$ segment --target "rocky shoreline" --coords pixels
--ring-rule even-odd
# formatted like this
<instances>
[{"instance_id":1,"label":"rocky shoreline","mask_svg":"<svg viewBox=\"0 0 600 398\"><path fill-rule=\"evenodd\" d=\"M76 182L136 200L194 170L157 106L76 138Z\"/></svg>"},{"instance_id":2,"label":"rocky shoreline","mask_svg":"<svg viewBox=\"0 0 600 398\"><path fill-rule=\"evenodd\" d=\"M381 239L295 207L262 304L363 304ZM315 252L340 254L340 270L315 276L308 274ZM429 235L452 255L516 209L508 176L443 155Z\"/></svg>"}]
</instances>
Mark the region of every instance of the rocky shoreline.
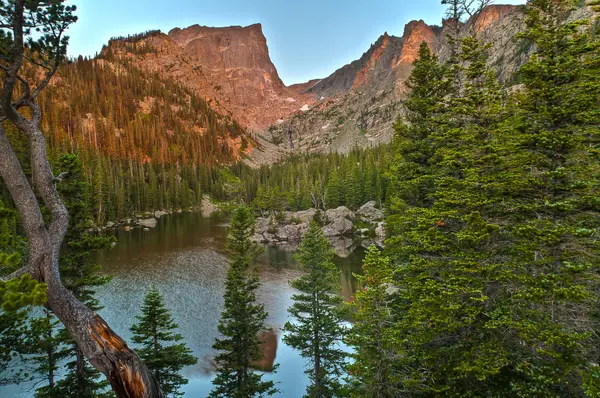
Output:
<instances>
[{"instance_id":1,"label":"rocky shoreline","mask_svg":"<svg viewBox=\"0 0 600 398\"><path fill-rule=\"evenodd\" d=\"M155 228L159 219L164 216L174 214L180 214L184 212L200 212L203 217L209 217L220 210L218 204L213 202L210 198L204 196L201 205L192 207L186 209L158 210L154 212L146 212L137 214L133 217L127 218L116 222L112 221L108 221L104 226L96 227L93 230L101 231L119 228L123 228L128 231L134 228L142 228L145 230Z\"/></svg>"},{"instance_id":2,"label":"rocky shoreline","mask_svg":"<svg viewBox=\"0 0 600 398\"><path fill-rule=\"evenodd\" d=\"M284 212L281 216L261 217L257 218L253 240L260 243L272 244L293 243L301 241L308 228L308 224L313 220L319 222L323 227L324 235L328 238L333 238L353 236L380 238L385 237L384 224L384 212L378 208L376 201L369 201L359 208L356 213L344 206L325 211L316 209L311 209L295 212Z\"/></svg>"}]
</instances>

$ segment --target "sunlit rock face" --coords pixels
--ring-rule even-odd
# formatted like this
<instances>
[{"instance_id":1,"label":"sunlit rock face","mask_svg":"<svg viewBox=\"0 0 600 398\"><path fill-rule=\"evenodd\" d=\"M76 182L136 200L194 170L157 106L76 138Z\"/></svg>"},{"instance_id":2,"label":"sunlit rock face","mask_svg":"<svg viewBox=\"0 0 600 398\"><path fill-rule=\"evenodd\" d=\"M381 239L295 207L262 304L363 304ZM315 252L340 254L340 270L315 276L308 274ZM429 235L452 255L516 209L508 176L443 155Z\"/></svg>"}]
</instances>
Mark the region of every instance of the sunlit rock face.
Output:
<instances>
[{"instance_id":1,"label":"sunlit rock face","mask_svg":"<svg viewBox=\"0 0 600 398\"><path fill-rule=\"evenodd\" d=\"M261 129L300 110L303 105L309 106L316 100L314 95L301 93L308 85L302 85L289 88L285 86L270 58L267 42L259 23L245 27L238 26L217 28L194 25L183 29L177 28L173 29L167 34L162 33L143 38L135 43L137 48L148 48L143 52L130 51L132 43L121 40L114 40L104 50L123 56L137 59L140 67L174 79L192 89L211 102L211 106L224 113L230 114L240 123L251 130Z\"/></svg>"}]
</instances>

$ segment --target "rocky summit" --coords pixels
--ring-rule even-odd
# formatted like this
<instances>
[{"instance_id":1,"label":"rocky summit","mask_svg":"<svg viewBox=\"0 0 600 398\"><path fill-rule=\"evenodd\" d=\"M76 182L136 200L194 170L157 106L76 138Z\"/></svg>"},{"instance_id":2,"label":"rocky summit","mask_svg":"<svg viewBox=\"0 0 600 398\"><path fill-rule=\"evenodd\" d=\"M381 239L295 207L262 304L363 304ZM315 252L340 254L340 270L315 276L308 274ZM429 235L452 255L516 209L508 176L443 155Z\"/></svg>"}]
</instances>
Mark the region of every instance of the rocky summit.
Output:
<instances>
[{"instance_id":1,"label":"rocky summit","mask_svg":"<svg viewBox=\"0 0 600 398\"><path fill-rule=\"evenodd\" d=\"M166 34L158 31L148 34L112 39L101 53L132 61L146 71L177 82L206 100L217 112L230 117L249 130L257 143L247 148L247 161L253 165L268 164L287 154L295 152L335 152L345 153L356 147L367 147L389 142L393 134L393 123L402 112L402 102L410 92L405 83L409 77L421 43L426 42L432 51L443 60L449 56L447 34L450 27L446 20L440 26L428 25L422 19L407 23L400 38L386 32L376 40L360 59L343 66L327 77L289 86L283 83L270 57L266 39L260 24L216 28L197 25L173 29ZM477 16L465 22L464 31L474 31L492 46L489 51L490 61L501 80L508 86L515 83L514 74L525 61L531 49L513 38L524 29L524 6L502 5L489 5ZM574 10L574 18L590 12L585 6Z\"/></svg>"},{"instance_id":2,"label":"rocky summit","mask_svg":"<svg viewBox=\"0 0 600 398\"><path fill-rule=\"evenodd\" d=\"M449 27L444 21L441 26L430 26L421 19L407 23L401 38L383 33L360 59L342 67L326 78L311 86L306 92L315 94L320 100L304 113L294 115L283 123L271 127L268 131L268 137L288 151L326 152L332 150L344 153L356 147L365 147L389 142L393 134L393 123L402 110L402 100L410 93L406 83L422 42L426 42L432 51L442 59L448 58L449 50L446 38ZM492 63L503 81L509 81L517 69L526 59L526 51L512 37L523 28L523 6L499 5L490 5L479 16L466 22L466 30L475 29L493 46L490 55Z\"/></svg>"},{"instance_id":3,"label":"rocky summit","mask_svg":"<svg viewBox=\"0 0 600 398\"><path fill-rule=\"evenodd\" d=\"M270 58L266 39L259 23L245 27L238 26L217 28L195 25L182 29L176 28L167 33L157 32L150 35L114 39L103 49L103 53L109 52L119 57L130 58L145 70L169 77L207 99L215 109L230 115L241 124L251 130L259 130L315 102L315 95L301 92L306 90L305 85L286 87L282 82Z\"/></svg>"}]
</instances>

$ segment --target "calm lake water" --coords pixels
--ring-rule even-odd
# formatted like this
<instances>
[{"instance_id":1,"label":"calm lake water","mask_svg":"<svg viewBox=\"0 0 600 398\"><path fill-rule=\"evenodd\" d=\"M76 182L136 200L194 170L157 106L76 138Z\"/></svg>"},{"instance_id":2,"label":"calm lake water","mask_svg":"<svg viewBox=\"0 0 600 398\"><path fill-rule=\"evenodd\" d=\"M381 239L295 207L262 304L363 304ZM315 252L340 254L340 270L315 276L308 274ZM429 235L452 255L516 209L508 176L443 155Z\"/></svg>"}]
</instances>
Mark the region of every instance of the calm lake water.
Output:
<instances>
[{"instance_id":1,"label":"calm lake water","mask_svg":"<svg viewBox=\"0 0 600 398\"><path fill-rule=\"evenodd\" d=\"M182 390L190 397L206 397L211 389L211 379L215 376L210 362L215 353L211 347L218 334L217 325L223 306L224 283L228 259L223 255L228 219L212 218L203 218L198 214L187 214L164 216L155 228L149 231L135 229L129 232L122 230L116 232L118 243L114 248L99 255L96 260L112 278L110 283L98 291L97 297L105 307L100 313L117 333L130 342L131 334L129 329L136 320L144 295L151 285L156 285L164 296L166 305L179 325L179 331L184 337L187 344L199 359L198 365L186 368L183 372L190 382ZM275 381L281 392L276 396L293 398L302 396L308 381L304 373L304 362L294 350L282 343L280 329L289 318L287 312L294 291L288 282L301 274L292 256L294 247L280 247L266 246L265 251L258 259L262 284L258 297L268 313L267 325L277 331L278 341L276 363L280 364L276 373L267 373L265 378ZM365 250L360 244L349 239L332 242L337 253L335 261L341 269L340 286L342 294L347 298L351 297L357 287L354 273L360 273ZM33 396L23 388L0 389L0 396Z\"/></svg>"}]
</instances>

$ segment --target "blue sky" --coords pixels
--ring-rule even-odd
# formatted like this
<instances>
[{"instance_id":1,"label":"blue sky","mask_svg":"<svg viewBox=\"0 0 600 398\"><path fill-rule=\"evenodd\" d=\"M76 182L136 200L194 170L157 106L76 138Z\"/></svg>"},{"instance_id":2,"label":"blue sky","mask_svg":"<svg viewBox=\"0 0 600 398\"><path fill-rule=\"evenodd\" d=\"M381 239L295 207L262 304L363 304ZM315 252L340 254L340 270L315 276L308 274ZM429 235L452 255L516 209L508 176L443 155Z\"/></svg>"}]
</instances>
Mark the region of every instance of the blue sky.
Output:
<instances>
[{"instance_id":1,"label":"blue sky","mask_svg":"<svg viewBox=\"0 0 600 398\"><path fill-rule=\"evenodd\" d=\"M259 22L267 39L271 57L284 83L293 84L327 76L341 66L358 58L386 30L389 34L401 36L406 23L414 19L421 19L430 24L440 24L444 9L439 0L277 0L157 0L70 0L69 3L78 5L79 22L70 29L71 43L69 51L71 56L84 55L93 56L111 37L136 33L151 29L159 29L166 33L174 27L185 27L195 24L214 26L248 25ZM497 4L524 4L524 0L503 0Z\"/></svg>"}]
</instances>

